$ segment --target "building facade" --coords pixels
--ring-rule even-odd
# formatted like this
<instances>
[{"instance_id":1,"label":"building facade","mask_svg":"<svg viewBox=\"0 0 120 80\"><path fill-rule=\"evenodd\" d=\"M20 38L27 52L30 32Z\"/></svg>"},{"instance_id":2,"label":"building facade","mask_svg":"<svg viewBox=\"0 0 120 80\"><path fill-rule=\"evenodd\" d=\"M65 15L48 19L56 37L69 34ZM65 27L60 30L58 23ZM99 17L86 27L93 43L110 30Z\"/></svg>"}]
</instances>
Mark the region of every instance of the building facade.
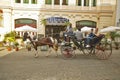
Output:
<instances>
[{"instance_id":1,"label":"building facade","mask_svg":"<svg viewBox=\"0 0 120 80\"><path fill-rule=\"evenodd\" d=\"M116 26L120 27L120 3L119 5L120 1L120 0L117 0L117 4L116 13Z\"/></svg>"},{"instance_id":2,"label":"building facade","mask_svg":"<svg viewBox=\"0 0 120 80\"><path fill-rule=\"evenodd\" d=\"M24 25L28 25L30 26L38 29L38 34L49 35L53 36L56 35L56 37L58 36L60 31L63 30L66 26L66 22L67 22L71 23L73 28L81 28L85 26L87 26L101 29L102 28L109 26L115 26L120 18L120 17L119 14L116 15L118 9L116 7L118 6L117 1L120 1L120 0L0 0L0 27L2 27L6 29L8 31L13 31L15 28L20 27ZM119 16L119 18L116 19L116 16Z\"/></svg>"}]
</instances>

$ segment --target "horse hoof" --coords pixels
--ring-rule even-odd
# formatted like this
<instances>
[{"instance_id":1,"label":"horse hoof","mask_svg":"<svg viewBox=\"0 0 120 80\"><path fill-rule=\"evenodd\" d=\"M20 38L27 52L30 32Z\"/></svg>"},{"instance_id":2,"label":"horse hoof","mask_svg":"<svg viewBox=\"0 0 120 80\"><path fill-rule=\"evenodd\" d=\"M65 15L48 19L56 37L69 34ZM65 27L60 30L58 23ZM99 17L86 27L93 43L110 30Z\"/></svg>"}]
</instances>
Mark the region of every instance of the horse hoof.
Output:
<instances>
[{"instance_id":1,"label":"horse hoof","mask_svg":"<svg viewBox=\"0 0 120 80\"><path fill-rule=\"evenodd\" d=\"M47 54L46 57L49 57Z\"/></svg>"},{"instance_id":2,"label":"horse hoof","mask_svg":"<svg viewBox=\"0 0 120 80\"><path fill-rule=\"evenodd\" d=\"M38 58L38 55L34 54L36 55L33 57Z\"/></svg>"},{"instance_id":3,"label":"horse hoof","mask_svg":"<svg viewBox=\"0 0 120 80\"><path fill-rule=\"evenodd\" d=\"M57 57L58 57L58 55L54 56Z\"/></svg>"},{"instance_id":4,"label":"horse hoof","mask_svg":"<svg viewBox=\"0 0 120 80\"><path fill-rule=\"evenodd\" d=\"M38 58L38 56L35 56L35 58Z\"/></svg>"}]
</instances>

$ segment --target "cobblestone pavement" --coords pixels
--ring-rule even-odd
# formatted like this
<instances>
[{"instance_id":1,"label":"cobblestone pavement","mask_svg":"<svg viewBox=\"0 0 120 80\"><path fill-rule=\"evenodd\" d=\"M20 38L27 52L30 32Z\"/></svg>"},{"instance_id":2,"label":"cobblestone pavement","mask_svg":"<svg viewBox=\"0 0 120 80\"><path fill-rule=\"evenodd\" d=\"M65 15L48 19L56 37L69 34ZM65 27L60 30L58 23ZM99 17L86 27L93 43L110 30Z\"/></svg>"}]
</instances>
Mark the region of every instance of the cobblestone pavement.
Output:
<instances>
[{"instance_id":1,"label":"cobblestone pavement","mask_svg":"<svg viewBox=\"0 0 120 80\"><path fill-rule=\"evenodd\" d=\"M42 52L39 49L39 56L38 58L34 58L34 55L35 51L33 50L28 52L26 49L21 49L20 51L8 53L7 55L3 56L0 57L0 80L120 80L120 50L113 50L113 53L109 60L100 60L98 59L94 56L85 56L78 51L77 52L76 51L77 55L75 58L71 59L63 59L60 53L60 51L58 57L56 57L55 53L52 53L48 56L50 57L45 57L46 53L47 53L46 51Z\"/></svg>"}]
</instances>

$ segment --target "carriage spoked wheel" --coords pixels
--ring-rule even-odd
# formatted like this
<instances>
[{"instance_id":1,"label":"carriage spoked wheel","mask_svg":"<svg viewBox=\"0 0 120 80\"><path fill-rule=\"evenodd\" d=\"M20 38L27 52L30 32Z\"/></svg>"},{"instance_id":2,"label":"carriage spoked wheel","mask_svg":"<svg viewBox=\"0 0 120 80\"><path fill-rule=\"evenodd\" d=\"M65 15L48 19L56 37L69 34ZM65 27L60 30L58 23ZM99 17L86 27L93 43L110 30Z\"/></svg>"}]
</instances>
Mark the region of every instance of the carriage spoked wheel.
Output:
<instances>
[{"instance_id":1,"label":"carriage spoked wheel","mask_svg":"<svg viewBox=\"0 0 120 80\"><path fill-rule=\"evenodd\" d=\"M95 55L100 59L105 60L109 58L111 56L112 52L112 47L111 43L98 43L100 44L96 45L95 51Z\"/></svg>"},{"instance_id":2,"label":"carriage spoked wheel","mask_svg":"<svg viewBox=\"0 0 120 80\"><path fill-rule=\"evenodd\" d=\"M63 58L70 59L68 58L73 58L75 55L75 53L72 47L68 46L62 46L61 49L61 51Z\"/></svg>"}]
</instances>

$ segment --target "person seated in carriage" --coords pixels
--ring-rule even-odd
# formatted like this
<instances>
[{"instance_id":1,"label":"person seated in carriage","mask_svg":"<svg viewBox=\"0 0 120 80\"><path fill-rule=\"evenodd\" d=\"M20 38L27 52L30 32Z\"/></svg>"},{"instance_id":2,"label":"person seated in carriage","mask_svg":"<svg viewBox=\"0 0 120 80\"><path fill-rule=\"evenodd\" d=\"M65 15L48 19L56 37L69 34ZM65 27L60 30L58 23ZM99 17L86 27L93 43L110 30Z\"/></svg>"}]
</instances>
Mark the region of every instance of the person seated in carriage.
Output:
<instances>
[{"instance_id":1,"label":"person seated in carriage","mask_svg":"<svg viewBox=\"0 0 120 80\"><path fill-rule=\"evenodd\" d=\"M90 47L91 46L91 42L93 38L97 37L98 36L94 33L93 32L93 28L92 28L90 33L88 35L85 40L86 47Z\"/></svg>"},{"instance_id":2,"label":"person seated in carriage","mask_svg":"<svg viewBox=\"0 0 120 80\"><path fill-rule=\"evenodd\" d=\"M79 29L77 29L74 33L75 36L77 41L79 41L79 42L83 40L84 39L83 34L81 31L80 27Z\"/></svg>"}]
</instances>

